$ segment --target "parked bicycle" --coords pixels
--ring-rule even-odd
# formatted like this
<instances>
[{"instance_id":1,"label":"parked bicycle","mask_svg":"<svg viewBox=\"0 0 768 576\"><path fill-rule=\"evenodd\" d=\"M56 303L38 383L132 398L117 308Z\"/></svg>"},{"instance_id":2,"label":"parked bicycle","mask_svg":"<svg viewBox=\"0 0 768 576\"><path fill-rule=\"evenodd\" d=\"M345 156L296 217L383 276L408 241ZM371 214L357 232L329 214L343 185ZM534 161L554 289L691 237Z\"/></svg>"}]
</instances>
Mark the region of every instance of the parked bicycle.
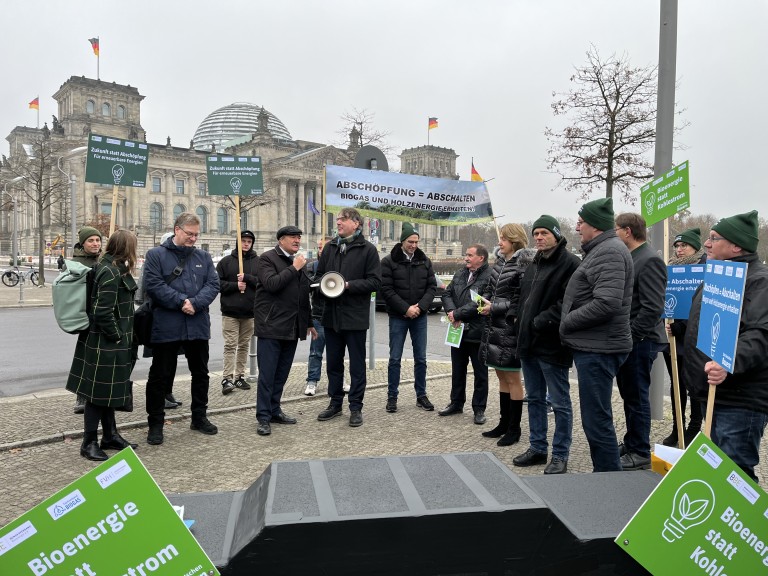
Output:
<instances>
[{"instance_id":1,"label":"parked bicycle","mask_svg":"<svg viewBox=\"0 0 768 576\"><path fill-rule=\"evenodd\" d=\"M14 266L2 273L2 283L9 287L14 287L19 283L20 279L30 280L34 286L39 286L39 273L30 265L28 270L21 271L18 266Z\"/></svg>"}]
</instances>

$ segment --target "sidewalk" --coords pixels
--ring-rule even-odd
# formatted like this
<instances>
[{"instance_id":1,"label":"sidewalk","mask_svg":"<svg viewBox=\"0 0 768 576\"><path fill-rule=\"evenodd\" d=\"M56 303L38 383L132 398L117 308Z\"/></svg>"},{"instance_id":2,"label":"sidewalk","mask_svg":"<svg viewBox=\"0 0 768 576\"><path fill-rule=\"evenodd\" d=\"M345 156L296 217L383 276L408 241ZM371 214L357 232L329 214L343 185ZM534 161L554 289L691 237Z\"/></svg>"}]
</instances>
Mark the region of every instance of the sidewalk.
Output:
<instances>
[{"instance_id":1,"label":"sidewalk","mask_svg":"<svg viewBox=\"0 0 768 576\"><path fill-rule=\"evenodd\" d=\"M36 307L47 306L52 306L51 281L42 287L35 286L31 282L27 281L23 287L23 303L20 303L21 292L19 283L15 287L10 287L0 284L0 308Z\"/></svg>"},{"instance_id":2,"label":"sidewalk","mask_svg":"<svg viewBox=\"0 0 768 576\"><path fill-rule=\"evenodd\" d=\"M413 361L404 362L398 413L386 414L386 360L377 360L375 371L368 371L368 387L365 398L364 426L352 429L348 425L349 409L345 404L343 416L327 422L317 422L316 415L327 406L326 381L321 381L317 397L303 396L307 363L296 363L284 393L284 410L299 419L298 425L274 425L271 437L256 435L255 388L222 396L217 385L218 374L211 374L210 419L220 428L217 436L205 436L189 429L189 382L181 380L176 383L173 394L184 403L180 409L167 411L164 445L147 446L144 404L144 382L135 383L135 412L118 414L118 424L124 436L140 445L136 451L163 491L173 493L243 490L253 483L270 462L279 460L422 454L473 451L490 451L519 475L541 474L544 466L514 468L512 458L527 449L527 415L523 420L523 441L511 447L497 447L495 439L483 438L479 433L494 426L498 417L497 379L491 375L487 425L474 426L469 405L463 414L444 418L416 407L412 383ZM79 456L83 417L72 414L74 395L62 390L0 400L0 527L90 470L95 465ZM581 428L577 389L573 382L574 434L568 472L583 473L592 471L588 446ZM450 384L450 364L431 361L428 371L428 394L438 410L448 403ZM652 423L652 441L660 441L670 430L670 421ZM623 418L619 396L615 392L613 404L618 434L623 434ZM763 457L757 475L768 479L768 458ZM555 419L549 417L550 439Z\"/></svg>"}]
</instances>

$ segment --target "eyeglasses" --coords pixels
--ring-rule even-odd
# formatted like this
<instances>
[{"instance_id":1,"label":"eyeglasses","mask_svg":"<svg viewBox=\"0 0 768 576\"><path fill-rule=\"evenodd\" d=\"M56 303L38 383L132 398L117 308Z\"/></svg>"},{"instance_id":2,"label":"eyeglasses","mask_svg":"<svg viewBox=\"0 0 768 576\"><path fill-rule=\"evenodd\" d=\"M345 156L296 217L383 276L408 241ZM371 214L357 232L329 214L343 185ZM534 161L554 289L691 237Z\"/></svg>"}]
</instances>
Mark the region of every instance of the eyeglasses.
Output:
<instances>
[{"instance_id":1,"label":"eyeglasses","mask_svg":"<svg viewBox=\"0 0 768 576\"><path fill-rule=\"evenodd\" d=\"M725 239L724 237L720 237L712 235L710 235L707 239L710 243L714 243Z\"/></svg>"},{"instance_id":2,"label":"eyeglasses","mask_svg":"<svg viewBox=\"0 0 768 576\"><path fill-rule=\"evenodd\" d=\"M186 235L189 238L196 238L201 236L201 232L193 233L195 232L190 232L180 227L179 227Z\"/></svg>"}]
</instances>

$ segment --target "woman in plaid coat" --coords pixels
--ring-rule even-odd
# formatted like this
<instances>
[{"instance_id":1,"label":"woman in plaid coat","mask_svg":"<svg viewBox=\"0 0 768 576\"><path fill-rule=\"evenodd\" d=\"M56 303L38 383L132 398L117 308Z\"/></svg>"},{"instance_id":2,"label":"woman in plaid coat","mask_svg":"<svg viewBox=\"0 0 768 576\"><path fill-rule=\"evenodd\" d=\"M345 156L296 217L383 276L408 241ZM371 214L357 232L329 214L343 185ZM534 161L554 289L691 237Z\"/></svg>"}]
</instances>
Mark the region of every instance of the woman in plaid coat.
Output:
<instances>
[{"instance_id":1,"label":"woman in plaid coat","mask_svg":"<svg viewBox=\"0 0 768 576\"><path fill-rule=\"evenodd\" d=\"M70 391L84 396L86 400L84 415L84 437L80 452L82 456L90 460L101 461L108 459L104 449L120 450L130 445L135 449L138 445L129 443L117 433L115 421L115 408L125 405L131 394L130 376L137 356L137 346L133 343L134 295L137 285L131 274L136 262L137 240L134 234L126 230L118 230L109 238L105 252L96 268L92 299L91 323L88 331L79 336L66 388ZM100 421L102 425L102 444L97 444L97 430Z\"/></svg>"}]
</instances>

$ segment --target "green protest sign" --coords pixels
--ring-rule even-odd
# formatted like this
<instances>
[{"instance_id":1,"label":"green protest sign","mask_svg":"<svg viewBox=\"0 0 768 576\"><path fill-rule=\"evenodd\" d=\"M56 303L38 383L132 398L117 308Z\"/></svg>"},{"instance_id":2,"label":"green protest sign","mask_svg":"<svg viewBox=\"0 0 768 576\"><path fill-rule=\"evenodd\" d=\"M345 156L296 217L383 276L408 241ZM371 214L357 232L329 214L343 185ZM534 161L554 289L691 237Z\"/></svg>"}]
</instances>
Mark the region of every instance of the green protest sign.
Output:
<instances>
[{"instance_id":1,"label":"green protest sign","mask_svg":"<svg viewBox=\"0 0 768 576\"><path fill-rule=\"evenodd\" d=\"M135 576L177 576L191 574L198 576L213 576L219 573L133 451L129 448L122 451L0 530L0 574L18 576L97 576L112 575Z\"/></svg>"},{"instance_id":2,"label":"green protest sign","mask_svg":"<svg viewBox=\"0 0 768 576\"><path fill-rule=\"evenodd\" d=\"M690 207L690 197L688 163L687 160L641 188L640 196L642 213L648 227Z\"/></svg>"},{"instance_id":3,"label":"green protest sign","mask_svg":"<svg viewBox=\"0 0 768 576\"><path fill-rule=\"evenodd\" d=\"M651 573L657 575L675 574L721 576L764 574L768 565L768 497L744 472L701 432L614 541L625 550Z\"/></svg>"},{"instance_id":4,"label":"green protest sign","mask_svg":"<svg viewBox=\"0 0 768 576\"><path fill-rule=\"evenodd\" d=\"M208 190L210 195L232 195L243 196L260 195L264 194L263 176L261 158L257 156L248 157L240 156L207 156L206 163L208 182Z\"/></svg>"},{"instance_id":5,"label":"green protest sign","mask_svg":"<svg viewBox=\"0 0 768 576\"><path fill-rule=\"evenodd\" d=\"M92 183L121 186L145 187L146 183L149 149L147 143L90 134L88 144L85 181Z\"/></svg>"}]
</instances>

